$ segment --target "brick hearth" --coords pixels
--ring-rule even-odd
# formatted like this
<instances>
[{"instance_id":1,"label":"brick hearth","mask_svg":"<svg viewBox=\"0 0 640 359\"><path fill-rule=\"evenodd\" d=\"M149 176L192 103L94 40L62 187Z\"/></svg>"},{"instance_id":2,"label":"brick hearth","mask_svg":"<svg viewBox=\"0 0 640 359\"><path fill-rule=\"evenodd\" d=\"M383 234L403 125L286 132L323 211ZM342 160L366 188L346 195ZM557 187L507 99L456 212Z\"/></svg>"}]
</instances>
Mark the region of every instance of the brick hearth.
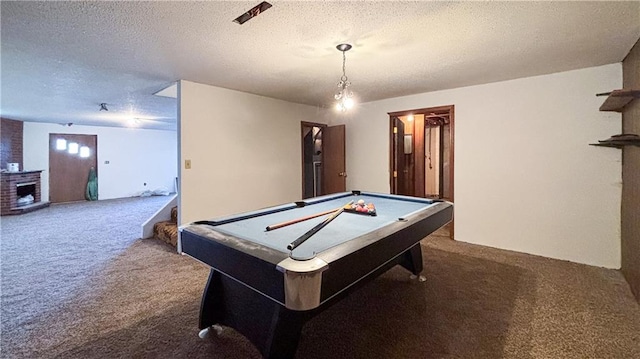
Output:
<instances>
[{"instance_id":1,"label":"brick hearth","mask_svg":"<svg viewBox=\"0 0 640 359\"><path fill-rule=\"evenodd\" d=\"M0 215L4 215L21 214L49 206L49 202L41 202L41 192L40 175L42 171L37 171L7 172L2 172L0 175ZM34 202L31 204L22 206L18 206L17 199L18 201L17 185L24 183L35 183Z\"/></svg>"}]
</instances>

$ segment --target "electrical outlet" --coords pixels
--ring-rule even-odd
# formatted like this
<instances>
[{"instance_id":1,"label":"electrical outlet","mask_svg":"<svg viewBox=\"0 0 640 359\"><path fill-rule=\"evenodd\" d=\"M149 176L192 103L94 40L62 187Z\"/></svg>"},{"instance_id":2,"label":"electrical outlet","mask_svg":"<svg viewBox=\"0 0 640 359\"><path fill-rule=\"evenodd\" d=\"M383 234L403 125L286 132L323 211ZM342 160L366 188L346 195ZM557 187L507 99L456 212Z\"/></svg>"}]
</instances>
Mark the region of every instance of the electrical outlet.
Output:
<instances>
[{"instance_id":1,"label":"electrical outlet","mask_svg":"<svg viewBox=\"0 0 640 359\"><path fill-rule=\"evenodd\" d=\"M185 160L185 169L191 169L191 160Z\"/></svg>"},{"instance_id":2,"label":"electrical outlet","mask_svg":"<svg viewBox=\"0 0 640 359\"><path fill-rule=\"evenodd\" d=\"M108 164L111 163L107 160L108 161L104 161L104 164Z\"/></svg>"}]
</instances>

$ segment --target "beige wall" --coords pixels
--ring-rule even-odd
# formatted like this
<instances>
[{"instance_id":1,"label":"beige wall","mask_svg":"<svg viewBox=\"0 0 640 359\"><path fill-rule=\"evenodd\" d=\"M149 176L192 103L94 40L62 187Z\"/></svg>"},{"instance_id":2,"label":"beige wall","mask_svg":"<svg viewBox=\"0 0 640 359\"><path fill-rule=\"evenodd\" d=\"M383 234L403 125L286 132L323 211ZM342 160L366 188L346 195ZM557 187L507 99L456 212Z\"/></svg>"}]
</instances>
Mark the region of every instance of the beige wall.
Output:
<instances>
[{"instance_id":1,"label":"beige wall","mask_svg":"<svg viewBox=\"0 0 640 359\"><path fill-rule=\"evenodd\" d=\"M183 80L179 82L180 200L180 224L251 210L298 200L302 194L300 121L326 122L322 117L324 110L309 106L301 105L236 91L196 83ZM185 160L191 160L191 169L184 169Z\"/></svg>"},{"instance_id":2,"label":"beige wall","mask_svg":"<svg viewBox=\"0 0 640 359\"><path fill-rule=\"evenodd\" d=\"M640 301L640 147L632 146L624 146L623 154L622 176L623 180L622 197L622 226L621 230L622 242L622 271L639 301ZM623 62L623 88L640 90L640 39L632 49ZM623 133L640 134L640 99L636 99L625 107L623 111Z\"/></svg>"},{"instance_id":3,"label":"beige wall","mask_svg":"<svg viewBox=\"0 0 640 359\"><path fill-rule=\"evenodd\" d=\"M389 192L389 118L387 113L406 110L455 104L455 236L456 240L611 268L620 268L620 228L621 150L587 145L621 132L621 116L617 113L598 111L603 99L594 95L622 87L622 65L618 63L603 66L521 79L395 98L361 104L353 113L336 117L336 121L347 125L347 189Z\"/></svg>"}]
</instances>

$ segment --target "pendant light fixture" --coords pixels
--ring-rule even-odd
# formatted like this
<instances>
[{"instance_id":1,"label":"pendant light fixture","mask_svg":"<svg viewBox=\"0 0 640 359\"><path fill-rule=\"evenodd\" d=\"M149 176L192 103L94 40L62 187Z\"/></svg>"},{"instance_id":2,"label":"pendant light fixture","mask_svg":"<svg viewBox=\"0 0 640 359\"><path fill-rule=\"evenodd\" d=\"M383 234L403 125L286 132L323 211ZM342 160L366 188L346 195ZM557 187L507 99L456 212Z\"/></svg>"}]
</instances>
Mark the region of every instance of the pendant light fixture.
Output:
<instances>
[{"instance_id":1,"label":"pendant light fixture","mask_svg":"<svg viewBox=\"0 0 640 359\"><path fill-rule=\"evenodd\" d=\"M336 105L336 109L340 111L344 112L353 107L354 104L353 93L349 88L351 84L346 75L346 57L345 53L353 47L349 44L341 44L336 46L337 49L342 52L343 58L342 75L338 84L339 91L334 96L337 101Z\"/></svg>"}]
</instances>

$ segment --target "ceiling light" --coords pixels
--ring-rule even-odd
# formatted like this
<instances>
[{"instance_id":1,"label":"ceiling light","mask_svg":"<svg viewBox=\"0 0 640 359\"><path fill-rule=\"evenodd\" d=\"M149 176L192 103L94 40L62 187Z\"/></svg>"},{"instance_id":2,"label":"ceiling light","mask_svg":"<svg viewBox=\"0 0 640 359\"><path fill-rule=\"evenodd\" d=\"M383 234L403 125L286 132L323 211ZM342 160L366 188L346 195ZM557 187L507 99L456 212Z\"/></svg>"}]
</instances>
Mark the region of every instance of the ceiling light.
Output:
<instances>
[{"instance_id":1,"label":"ceiling light","mask_svg":"<svg viewBox=\"0 0 640 359\"><path fill-rule=\"evenodd\" d=\"M337 49L342 52L343 58L342 75L338 84L339 91L334 96L337 101L336 108L340 111L344 112L353 107L354 104L353 93L349 88L351 84L346 75L346 57L345 53L353 47L349 44L341 44L336 46Z\"/></svg>"}]
</instances>

